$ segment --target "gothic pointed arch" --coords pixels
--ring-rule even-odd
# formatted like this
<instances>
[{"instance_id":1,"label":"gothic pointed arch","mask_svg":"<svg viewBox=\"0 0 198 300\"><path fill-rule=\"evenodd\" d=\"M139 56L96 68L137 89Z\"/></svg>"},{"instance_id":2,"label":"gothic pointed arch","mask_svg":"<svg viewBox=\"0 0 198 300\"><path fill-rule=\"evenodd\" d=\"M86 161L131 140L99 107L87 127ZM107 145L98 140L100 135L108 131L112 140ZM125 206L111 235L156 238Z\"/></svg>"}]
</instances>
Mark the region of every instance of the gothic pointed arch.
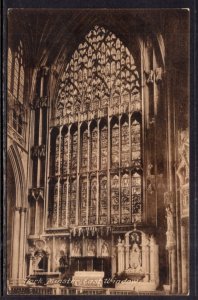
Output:
<instances>
[{"instance_id":1,"label":"gothic pointed arch","mask_svg":"<svg viewBox=\"0 0 198 300\"><path fill-rule=\"evenodd\" d=\"M17 148L16 144L14 144L9 147L7 154L10 160L13 170L14 177L16 186L16 201L15 206L24 206L26 205L25 200L25 180L24 169L19 152L18 148Z\"/></svg>"}]
</instances>

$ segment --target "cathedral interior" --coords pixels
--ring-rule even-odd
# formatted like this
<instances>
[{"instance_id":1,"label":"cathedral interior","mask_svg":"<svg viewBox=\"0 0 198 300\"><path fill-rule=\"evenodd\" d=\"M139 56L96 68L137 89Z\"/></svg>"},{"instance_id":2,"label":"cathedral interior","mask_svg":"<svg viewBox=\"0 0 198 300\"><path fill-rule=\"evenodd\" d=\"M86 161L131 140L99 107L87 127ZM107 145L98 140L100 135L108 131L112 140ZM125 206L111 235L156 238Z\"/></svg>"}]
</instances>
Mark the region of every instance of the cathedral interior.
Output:
<instances>
[{"instance_id":1,"label":"cathedral interior","mask_svg":"<svg viewBox=\"0 0 198 300\"><path fill-rule=\"evenodd\" d=\"M189 290L189 243L188 239L189 201L189 69L189 16L187 10L110 10L14 9L8 13L7 94L7 278L9 294L26 294L30 288L36 293L49 294L59 293L63 295L82 290L90 294L92 290L102 294L120 291L187 294Z\"/></svg>"}]
</instances>

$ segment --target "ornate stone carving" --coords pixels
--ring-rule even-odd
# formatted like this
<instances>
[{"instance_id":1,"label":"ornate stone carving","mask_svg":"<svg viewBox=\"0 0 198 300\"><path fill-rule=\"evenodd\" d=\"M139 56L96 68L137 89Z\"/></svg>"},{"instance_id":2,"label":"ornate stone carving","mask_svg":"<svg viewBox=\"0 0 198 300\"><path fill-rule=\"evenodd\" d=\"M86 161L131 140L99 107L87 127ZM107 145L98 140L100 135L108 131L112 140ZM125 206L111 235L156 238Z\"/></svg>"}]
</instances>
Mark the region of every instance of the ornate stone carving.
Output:
<instances>
[{"instance_id":1,"label":"ornate stone carving","mask_svg":"<svg viewBox=\"0 0 198 300\"><path fill-rule=\"evenodd\" d=\"M146 77L147 78L146 81L148 84L152 84L154 80L154 71L152 70L148 70L150 71L145 71Z\"/></svg>"},{"instance_id":2,"label":"ornate stone carving","mask_svg":"<svg viewBox=\"0 0 198 300\"><path fill-rule=\"evenodd\" d=\"M40 196L43 200L43 191L44 193L43 188L31 188L33 189L29 189L29 196L35 198L37 200Z\"/></svg>"},{"instance_id":3,"label":"ornate stone carving","mask_svg":"<svg viewBox=\"0 0 198 300\"><path fill-rule=\"evenodd\" d=\"M167 249L172 249L175 245L176 244L175 237L174 219L174 211L173 196L172 192L167 192L165 193L164 194L164 201L166 209L167 226L167 230L166 234L167 238L167 243L166 245Z\"/></svg>"},{"instance_id":4,"label":"ornate stone carving","mask_svg":"<svg viewBox=\"0 0 198 300\"><path fill-rule=\"evenodd\" d=\"M177 170L177 174L180 182L180 186L185 185L183 184L188 183L189 179L189 134L188 130L184 130L186 131L181 131L179 134L179 147L178 151L179 155L179 160Z\"/></svg>"},{"instance_id":5,"label":"ornate stone carving","mask_svg":"<svg viewBox=\"0 0 198 300\"><path fill-rule=\"evenodd\" d=\"M156 83L158 83L162 81L162 79L163 71L161 67L157 68L155 70L155 79Z\"/></svg>"}]
</instances>

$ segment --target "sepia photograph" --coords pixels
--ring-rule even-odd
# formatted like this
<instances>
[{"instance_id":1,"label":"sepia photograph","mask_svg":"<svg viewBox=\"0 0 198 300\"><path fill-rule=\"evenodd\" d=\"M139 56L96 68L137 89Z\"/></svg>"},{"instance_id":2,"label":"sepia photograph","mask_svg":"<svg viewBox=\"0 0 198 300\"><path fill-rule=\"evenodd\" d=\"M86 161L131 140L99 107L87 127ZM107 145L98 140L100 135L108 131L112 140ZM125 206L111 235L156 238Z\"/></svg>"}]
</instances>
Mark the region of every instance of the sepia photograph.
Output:
<instances>
[{"instance_id":1,"label":"sepia photograph","mask_svg":"<svg viewBox=\"0 0 198 300\"><path fill-rule=\"evenodd\" d=\"M156 296L189 295L189 283L189 119L190 93L189 89L190 59L190 12L189 8L179 9L62 9L10 8L7 12L7 46L6 50L7 94L6 100L7 104L6 199L6 273L7 295L152 295Z\"/></svg>"}]
</instances>

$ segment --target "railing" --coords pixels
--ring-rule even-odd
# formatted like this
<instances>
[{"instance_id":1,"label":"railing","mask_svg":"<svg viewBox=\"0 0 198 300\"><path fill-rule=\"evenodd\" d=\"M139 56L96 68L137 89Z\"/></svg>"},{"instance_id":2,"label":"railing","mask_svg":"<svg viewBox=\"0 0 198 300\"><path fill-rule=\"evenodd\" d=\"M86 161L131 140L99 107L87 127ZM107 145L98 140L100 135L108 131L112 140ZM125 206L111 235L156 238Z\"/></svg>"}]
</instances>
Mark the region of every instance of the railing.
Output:
<instances>
[{"instance_id":1,"label":"railing","mask_svg":"<svg viewBox=\"0 0 198 300\"><path fill-rule=\"evenodd\" d=\"M11 286L8 294L13 295L138 295L163 295L168 294L164 292L166 291L157 291L141 292L122 290L117 290L114 288L94 288L96 289L90 288L77 288L55 287L39 287L17 286Z\"/></svg>"}]
</instances>

